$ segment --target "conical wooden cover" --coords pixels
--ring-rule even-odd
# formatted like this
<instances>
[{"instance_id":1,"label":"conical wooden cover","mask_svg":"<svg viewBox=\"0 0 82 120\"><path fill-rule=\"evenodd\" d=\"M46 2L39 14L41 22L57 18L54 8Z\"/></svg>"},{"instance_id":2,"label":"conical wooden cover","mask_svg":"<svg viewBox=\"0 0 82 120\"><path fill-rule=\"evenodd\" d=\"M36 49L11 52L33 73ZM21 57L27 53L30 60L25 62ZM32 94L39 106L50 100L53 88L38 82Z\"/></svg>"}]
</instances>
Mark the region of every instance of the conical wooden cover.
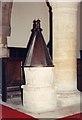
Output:
<instances>
[{"instance_id":1,"label":"conical wooden cover","mask_svg":"<svg viewBox=\"0 0 82 120\"><path fill-rule=\"evenodd\" d=\"M24 65L24 66L28 67L27 66L32 67L36 66L34 67L44 66L48 67L53 66L50 56L50 54L49 53L42 34L41 32L42 30L40 27L40 20L36 20L38 21L32 21L34 22L32 32L28 45L28 50L26 58Z\"/></svg>"}]
</instances>

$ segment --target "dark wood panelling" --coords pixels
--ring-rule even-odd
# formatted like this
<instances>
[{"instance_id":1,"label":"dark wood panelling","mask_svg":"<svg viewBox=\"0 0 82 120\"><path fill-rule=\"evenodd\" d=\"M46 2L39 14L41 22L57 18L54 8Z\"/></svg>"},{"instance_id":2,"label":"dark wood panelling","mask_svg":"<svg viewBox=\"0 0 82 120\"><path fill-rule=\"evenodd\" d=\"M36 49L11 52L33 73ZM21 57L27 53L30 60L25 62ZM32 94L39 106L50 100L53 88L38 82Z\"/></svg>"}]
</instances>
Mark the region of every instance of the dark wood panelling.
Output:
<instances>
[{"instance_id":1,"label":"dark wood panelling","mask_svg":"<svg viewBox=\"0 0 82 120\"><path fill-rule=\"evenodd\" d=\"M20 89L21 85L25 84L24 74L22 66L23 62L23 59L17 58L2 58L2 100L6 102L7 100L7 94L8 90L6 90L10 87L12 87L14 90L15 93L15 89L13 87L19 86ZM9 90L12 91L12 89ZM20 91L21 93L21 88Z\"/></svg>"},{"instance_id":2,"label":"dark wood panelling","mask_svg":"<svg viewBox=\"0 0 82 120\"><path fill-rule=\"evenodd\" d=\"M26 55L28 48L24 48L12 47L8 47L11 59L12 58L25 58L26 56Z\"/></svg>"},{"instance_id":3,"label":"dark wood panelling","mask_svg":"<svg viewBox=\"0 0 82 120\"><path fill-rule=\"evenodd\" d=\"M77 59L77 89L82 92L82 59Z\"/></svg>"}]
</instances>

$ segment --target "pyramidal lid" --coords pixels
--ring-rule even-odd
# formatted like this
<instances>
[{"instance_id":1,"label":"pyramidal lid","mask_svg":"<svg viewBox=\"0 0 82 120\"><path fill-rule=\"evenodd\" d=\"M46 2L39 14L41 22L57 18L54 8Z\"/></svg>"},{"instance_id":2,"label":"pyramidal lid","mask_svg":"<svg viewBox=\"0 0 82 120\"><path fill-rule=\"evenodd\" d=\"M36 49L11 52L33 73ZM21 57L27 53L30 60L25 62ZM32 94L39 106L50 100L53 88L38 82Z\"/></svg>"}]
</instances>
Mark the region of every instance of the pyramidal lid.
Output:
<instances>
[{"instance_id":1,"label":"pyramidal lid","mask_svg":"<svg viewBox=\"0 0 82 120\"><path fill-rule=\"evenodd\" d=\"M42 32L41 34L42 29L40 27L40 20L35 21L34 19L33 24L33 29L31 30L32 32L29 42L27 48L28 46L28 49L24 65L24 67L29 67L27 66L32 67L37 67L41 66L46 67L53 67L53 66L50 56L49 52L43 37Z\"/></svg>"}]
</instances>

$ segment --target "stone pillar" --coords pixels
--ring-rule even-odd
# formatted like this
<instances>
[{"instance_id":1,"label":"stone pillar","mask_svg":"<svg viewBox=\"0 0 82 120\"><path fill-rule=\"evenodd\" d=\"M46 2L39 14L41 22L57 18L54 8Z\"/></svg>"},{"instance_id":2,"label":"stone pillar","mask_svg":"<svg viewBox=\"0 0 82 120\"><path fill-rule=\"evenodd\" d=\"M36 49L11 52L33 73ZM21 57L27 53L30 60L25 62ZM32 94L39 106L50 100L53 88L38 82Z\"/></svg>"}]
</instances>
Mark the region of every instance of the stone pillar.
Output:
<instances>
[{"instance_id":1,"label":"stone pillar","mask_svg":"<svg viewBox=\"0 0 82 120\"><path fill-rule=\"evenodd\" d=\"M8 57L9 56L9 52L7 48L7 36L10 36L11 30L11 24L10 26L11 17L12 3L13 2L0 2L0 12L1 10L0 15L0 29L1 27L0 32L0 57Z\"/></svg>"},{"instance_id":2,"label":"stone pillar","mask_svg":"<svg viewBox=\"0 0 82 120\"><path fill-rule=\"evenodd\" d=\"M77 64L76 57L77 49L76 45L77 41L77 15L78 7L79 3L77 2L72 2L68 0L68 2L64 2L60 0L60 2L55 2L51 3L53 12L53 61L55 66L54 71L54 78L56 82L54 84L56 85L57 95L57 102L59 107L72 105L75 104L80 103L80 97L79 93L77 89Z\"/></svg>"}]
</instances>

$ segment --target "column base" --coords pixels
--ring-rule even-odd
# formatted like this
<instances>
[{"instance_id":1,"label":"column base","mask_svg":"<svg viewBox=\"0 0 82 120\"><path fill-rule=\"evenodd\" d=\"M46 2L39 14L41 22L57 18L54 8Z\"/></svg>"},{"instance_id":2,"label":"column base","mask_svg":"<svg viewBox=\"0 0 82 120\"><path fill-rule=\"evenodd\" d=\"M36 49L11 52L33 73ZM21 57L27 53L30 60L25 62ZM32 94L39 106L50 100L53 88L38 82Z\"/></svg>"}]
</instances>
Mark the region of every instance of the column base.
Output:
<instances>
[{"instance_id":1,"label":"column base","mask_svg":"<svg viewBox=\"0 0 82 120\"><path fill-rule=\"evenodd\" d=\"M63 107L67 107L79 104L80 107L80 92L76 90L72 91L58 91L57 94L57 106L58 108Z\"/></svg>"},{"instance_id":2,"label":"column base","mask_svg":"<svg viewBox=\"0 0 82 120\"><path fill-rule=\"evenodd\" d=\"M7 46L3 47L2 43L1 45L0 43L0 58L5 57L9 57L9 49L8 51Z\"/></svg>"}]
</instances>

